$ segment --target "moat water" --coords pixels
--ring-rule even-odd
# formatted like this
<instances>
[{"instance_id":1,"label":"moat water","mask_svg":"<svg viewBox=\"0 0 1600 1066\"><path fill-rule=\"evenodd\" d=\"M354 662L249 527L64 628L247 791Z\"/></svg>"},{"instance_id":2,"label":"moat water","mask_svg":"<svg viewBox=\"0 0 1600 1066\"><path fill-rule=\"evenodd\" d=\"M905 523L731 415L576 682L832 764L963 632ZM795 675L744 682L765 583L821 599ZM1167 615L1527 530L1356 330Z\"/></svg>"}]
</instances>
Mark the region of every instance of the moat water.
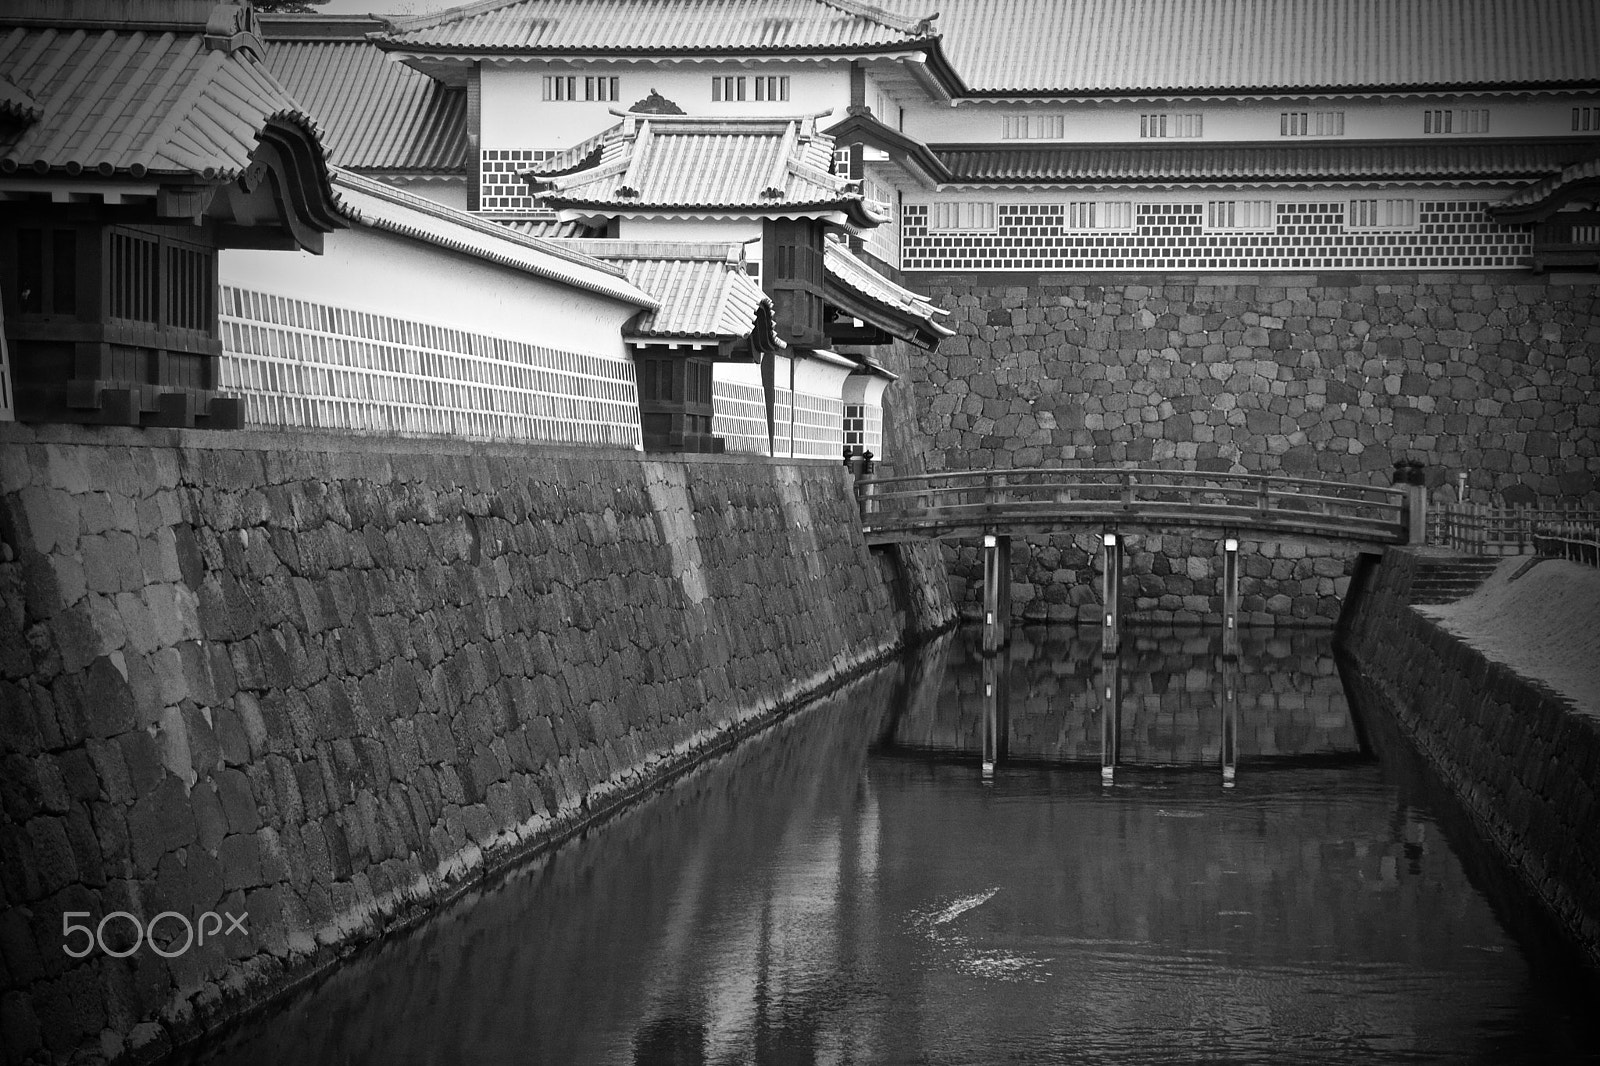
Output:
<instances>
[{"instance_id":1,"label":"moat water","mask_svg":"<svg viewBox=\"0 0 1600 1066\"><path fill-rule=\"evenodd\" d=\"M1114 665L1101 661L1097 632L1023 628L1008 653L985 664L970 630L947 636L817 702L627 811L451 906L419 927L358 954L323 981L211 1041L195 1058L214 1063L864 1064L869 1063L1555 1063L1600 1061L1600 981L1558 934L1406 743L1385 708L1350 706L1327 633L1247 634L1238 664L1226 663L1211 632L1132 633Z\"/></svg>"}]
</instances>

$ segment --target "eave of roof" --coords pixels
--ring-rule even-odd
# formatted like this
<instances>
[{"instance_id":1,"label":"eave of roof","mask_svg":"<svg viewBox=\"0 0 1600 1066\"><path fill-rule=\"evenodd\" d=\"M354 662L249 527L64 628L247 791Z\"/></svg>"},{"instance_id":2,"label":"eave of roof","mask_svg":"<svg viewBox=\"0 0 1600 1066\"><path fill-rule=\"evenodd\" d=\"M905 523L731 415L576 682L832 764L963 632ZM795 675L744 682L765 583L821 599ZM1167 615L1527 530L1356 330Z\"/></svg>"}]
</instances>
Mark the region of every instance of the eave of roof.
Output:
<instances>
[{"instance_id":1,"label":"eave of roof","mask_svg":"<svg viewBox=\"0 0 1600 1066\"><path fill-rule=\"evenodd\" d=\"M767 298L756 281L744 273L742 245L713 242L642 242L599 239L576 239L561 242L575 250L621 267L631 283L652 296L660 306L642 316L627 330L630 337L642 340L710 341L719 345L746 338L754 327L757 307Z\"/></svg>"},{"instance_id":2,"label":"eave of roof","mask_svg":"<svg viewBox=\"0 0 1600 1066\"><path fill-rule=\"evenodd\" d=\"M345 215L352 223L394 233L649 310L656 307L656 301L627 281L621 270L548 240L520 234L498 223L408 193L394 187L339 168L333 168L333 181Z\"/></svg>"},{"instance_id":3,"label":"eave of roof","mask_svg":"<svg viewBox=\"0 0 1600 1066\"><path fill-rule=\"evenodd\" d=\"M869 228L887 221L849 182L828 171L834 141L813 129L816 116L735 119L668 115L637 115L619 112L625 121L603 135L598 155L591 152L582 168L543 177L537 168L524 171L541 203L567 217L629 217L666 215L782 217L838 215L840 223Z\"/></svg>"},{"instance_id":4,"label":"eave of roof","mask_svg":"<svg viewBox=\"0 0 1600 1066\"><path fill-rule=\"evenodd\" d=\"M705 0L690 7L640 0L484 0L450 10L397 21L393 29L378 38L384 46L425 54L609 54L662 55L789 54L825 51L848 54L908 47L935 37L929 18L903 18L853 0L766 0L758 5L739 0Z\"/></svg>"},{"instance_id":5,"label":"eave of roof","mask_svg":"<svg viewBox=\"0 0 1600 1066\"><path fill-rule=\"evenodd\" d=\"M870 322L884 331L932 351L943 338L954 334L955 330L941 324L935 319L948 313L924 297L889 280L856 257L842 242L831 240L826 243L824 254L825 282L824 297L854 316Z\"/></svg>"},{"instance_id":6,"label":"eave of roof","mask_svg":"<svg viewBox=\"0 0 1600 1066\"><path fill-rule=\"evenodd\" d=\"M910 137L878 120L868 107L851 106L845 119L824 131L835 139L836 144L861 144L883 150L901 165L911 169L929 183L936 184L952 181L949 170L941 159L925 144Z\"/></svg>"},{"instance_id":7,"label":"eave of roof","mask_svg":"<svg viewBox=\"0 0 1600 1066\"><path fill-rule=\"evenodd\" d=\"M1568 164L1600 152L1600 138L1583 140L1559 139L1411 141L1329 141L1291 145L1272 143L1223 145L1201 142L1186 145L1082 144L1020 148L996 144L934 145L930 148L948 170L948 184L1077 185L1177 185L1251 182L1292 183L1524 181L1546 177Z\"/></svg>"}]
</instances>

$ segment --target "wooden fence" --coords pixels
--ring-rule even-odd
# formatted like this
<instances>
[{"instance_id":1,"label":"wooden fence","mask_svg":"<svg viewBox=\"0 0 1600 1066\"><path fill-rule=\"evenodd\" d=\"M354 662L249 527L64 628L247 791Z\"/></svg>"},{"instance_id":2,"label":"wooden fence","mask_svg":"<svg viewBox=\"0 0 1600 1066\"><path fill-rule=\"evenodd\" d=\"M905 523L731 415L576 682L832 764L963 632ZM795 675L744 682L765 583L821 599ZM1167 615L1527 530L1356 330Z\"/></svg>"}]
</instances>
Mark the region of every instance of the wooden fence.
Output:
<instances>
[{"instance_id":1,"label":"wooden fence","mask_svg":"<svg viewBox=\"0 0 1600 1066\"><path fill-rule=\"evenodd\" d=\"M1591 540L1600 521L1600 512L1580 507L1536 506L1506 506L1466 503L1443 505L1429 509L1428 543L1468 554L1494 556L1533 554L1536 550L1536 528L1572 525L1587 527Z\"/></svg>"}]
</instances>

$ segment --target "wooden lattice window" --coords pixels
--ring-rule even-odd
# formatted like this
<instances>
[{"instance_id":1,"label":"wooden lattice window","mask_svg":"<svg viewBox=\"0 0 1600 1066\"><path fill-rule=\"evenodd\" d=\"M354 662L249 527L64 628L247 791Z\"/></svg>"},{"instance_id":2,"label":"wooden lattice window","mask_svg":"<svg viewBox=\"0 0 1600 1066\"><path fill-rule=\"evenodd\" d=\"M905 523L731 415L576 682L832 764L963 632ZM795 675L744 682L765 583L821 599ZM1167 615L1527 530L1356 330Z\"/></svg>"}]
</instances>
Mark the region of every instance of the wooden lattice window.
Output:
<instances>
[{"instance_id":1,"label":"wooden lattice window","mask_svg":"<svg viewBox=\"0 0 1600 1066\"><path fill-rule=\"evenodd\" d=\"M72 229L45 229L28 227L17 229L17 305L19 313L30 315L75 315L78 308L78 280L77 231Z\"/></svg>"},{"instance_id":2,"label":"wooden lattice window","mask_svg":"<svg viewBox=\"0 0 1600 1066\"><path fill-rule=\"evenodd\" d=\"M106 237L106 286L109 319L211 335L216 332L216 257L214 249L168 235L121 227L110 227Z\"/></svg>"},{"instance_id":3,"label":"wooden lattice window","mask_svg":"<svg viewBox=\"0 0 1600 1066\"><path fill-rule=\"evenodd\" d=\"M823 223L817 220L801 219L774 219L765 223L763 246L763 285L773 302L775 319L780 335L792 343L802 347L825 346L823 290L824 279L823 254Z\"/></svg>"}]
</instances>

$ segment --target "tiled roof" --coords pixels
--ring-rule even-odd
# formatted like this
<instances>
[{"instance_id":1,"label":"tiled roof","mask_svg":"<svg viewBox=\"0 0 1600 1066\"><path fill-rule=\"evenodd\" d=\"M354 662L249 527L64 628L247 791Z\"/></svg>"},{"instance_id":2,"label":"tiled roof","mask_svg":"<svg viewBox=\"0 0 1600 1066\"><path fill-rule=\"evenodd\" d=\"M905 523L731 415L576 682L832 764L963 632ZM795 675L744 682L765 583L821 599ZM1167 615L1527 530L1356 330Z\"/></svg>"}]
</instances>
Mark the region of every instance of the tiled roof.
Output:
<instances>
[{"instance_id":1,"label":"tiled roof","mask_svg":"<svg viewBox=\"0 0 1600 1066\"><path fill-rule=\"evenodd\" d=\"M572 220L564 222L554 218L535 218L521 217L512 219L497 219L499 223L509 230L530 237L554 239L577 238L593 236L593 228Z\"/></svg>"},{"instance_id":2,"label":"tiled roof","mask_svg":"<svg viewBox=\"0 0 1600 1066\"><path fill-rule=\"evenodd\" d=\"M32 97L17 86L5 74L0 74L0 113L25 121L34 121L43 111Z\"/></svg>"},{"instance_id":3,"label":"tiled roof","mask_svg":"<svg viewBox=\"0 0 1600 1066\"><path fill-rule=\"evenodd\" d=\"M814 117L766 119L717 119L689 116L630 116L605 139L597 166L541 180L540 201L559 211L585 210L613 214L704 212L776 214L800 211L845 213L858 225L874 226L887 219L879 205L869 205L851 183L830 173L833 140L816 131Z\"/></svg>"},{"instance_id":4,"label":"tiled roof","mask_svg":"<svg viewBox=\"0 0 1600 1066\"><path fill-rule=\"evenodd\" d=\"M934 339L952 335L955 331L935 320L949 313L926 298L893 282L856 257L842 241L830 240L825 243L824 267L828 277L900 317L914 319L920 324L917 332Z\"/></svg>"},{"instance_id":5,"label":"tiled roof","mask_svg":"<svg viewBox=\"0 0 1600 1066\"><path fill-rule=\"evenodd\" d=\"M1108 96L1257 90L1594 84L1600 81L1600 4L1590 0L943 0L939 4L943 51L971 91L978 93L1052 93ZM882 0L902 15L920 10L926 0Z\"/></svg>"},{"instance_id":6,"label":"tiled roof","mask_svg":"<svg viewBox=\"0 0 1600 1066\"><path fill-rule=\"evenodd\" d=\"M363 171L417 174L466 174L467 152L466 89L449 87L390 58L364 36L388 27L381 19L312 15L264 15L261 21L268 44L267 64L273 75L318 120L333 163Z\"/></svg>"},{"instance_id":7,"label":"tiled roof","mask_svg":"<svg viewBox=\"0 0 1600 1066\"><path fill-rule=\"evenodd\" d=\"M95 174L182 174L227 181L245 170L267 118L287 114L313 129L294 99L274 80L260 59L261 43L248 26L249 8L230 5L158 4L117 6L87 2L69 6L22 2L7 4L0 16L0 66L19 92L37 103L39 114L14 132L0 134L0 173L26 168ZM61 12L104 16L45 24L44 19ZM197 23L174 22L167 12L203 14ZM231 27L217 24L218 16L247 20ZM209 29L203 12L217 11Z\"/></svg>"},{"instance_id":8,"label":"tiled roof","mask_svg":"<svg viewBox=\"0 0 1600 1066\"><path fill-rule=\"evenodd\" d=\"M347 219L358 224L395 233L644 308L654 308L656 302L625 279L622 271L555 242L517 234L498 223L413 195L385 183L335 168L332 180Z\"/></svg>"},{"instance_id":9,"label":"tiled roof","mask_svg":"<svg viewBox=\"0 0 1600 1066\"><path fill-rule=\"evenodd\" d=\"M1174 185L1231 181L1286 182L1519 180L1545 177L1569 163L1600 151L1600 140L1578 141L1532 140L1520 142L1346 142L1292 145L1225 146L1211 143L1185 146L1075 145L1018 149L989 145L932 146L950 174L950 181L963 183L1150 184Z\"/></svg>"},{"instance_id":10,"label":"tiled roof","mask_svg":"<svg viewBox=\"0 0 1600 1066\"><path fill-rule=\"evenodd\" d=\"M766 298L758 283L743 271L740 244L615 241L598 239L565 241L566 246L622 267L629 281L658 301L660 308L641 317L629 331L630 335L645 337L711 339L739 339L751 333L757 308Z\"/></svg>"},{"instance_id":11,"label":"tiled roof","mask_svg":"<svg viewBox=\"0 0 1600 1066\"><path fill-rule=\"evenodd\" d=\"M1567 201L1581 195L1593 199L1600 188L1600 156L1564 167L1559 174L1553 175L1525 188L1517 190L1489 209L1491 215L1505 222L1526 222L1546 217Z\"/></svg>"},{"instance_id":12,"label":"tiled roof","mask_svg":"<svg viewBox=\"0 0 1600 1066\"><path fill-rule=\"evenodd\" d=\"M400 22L383 40L412 53L593 53L702 54L810 52L866 52L901 48L930 37L933 31L922 19L931 9L911 18L897 17L855 0L500 0L490 0Z\"/></svg>"}]
</instances>

